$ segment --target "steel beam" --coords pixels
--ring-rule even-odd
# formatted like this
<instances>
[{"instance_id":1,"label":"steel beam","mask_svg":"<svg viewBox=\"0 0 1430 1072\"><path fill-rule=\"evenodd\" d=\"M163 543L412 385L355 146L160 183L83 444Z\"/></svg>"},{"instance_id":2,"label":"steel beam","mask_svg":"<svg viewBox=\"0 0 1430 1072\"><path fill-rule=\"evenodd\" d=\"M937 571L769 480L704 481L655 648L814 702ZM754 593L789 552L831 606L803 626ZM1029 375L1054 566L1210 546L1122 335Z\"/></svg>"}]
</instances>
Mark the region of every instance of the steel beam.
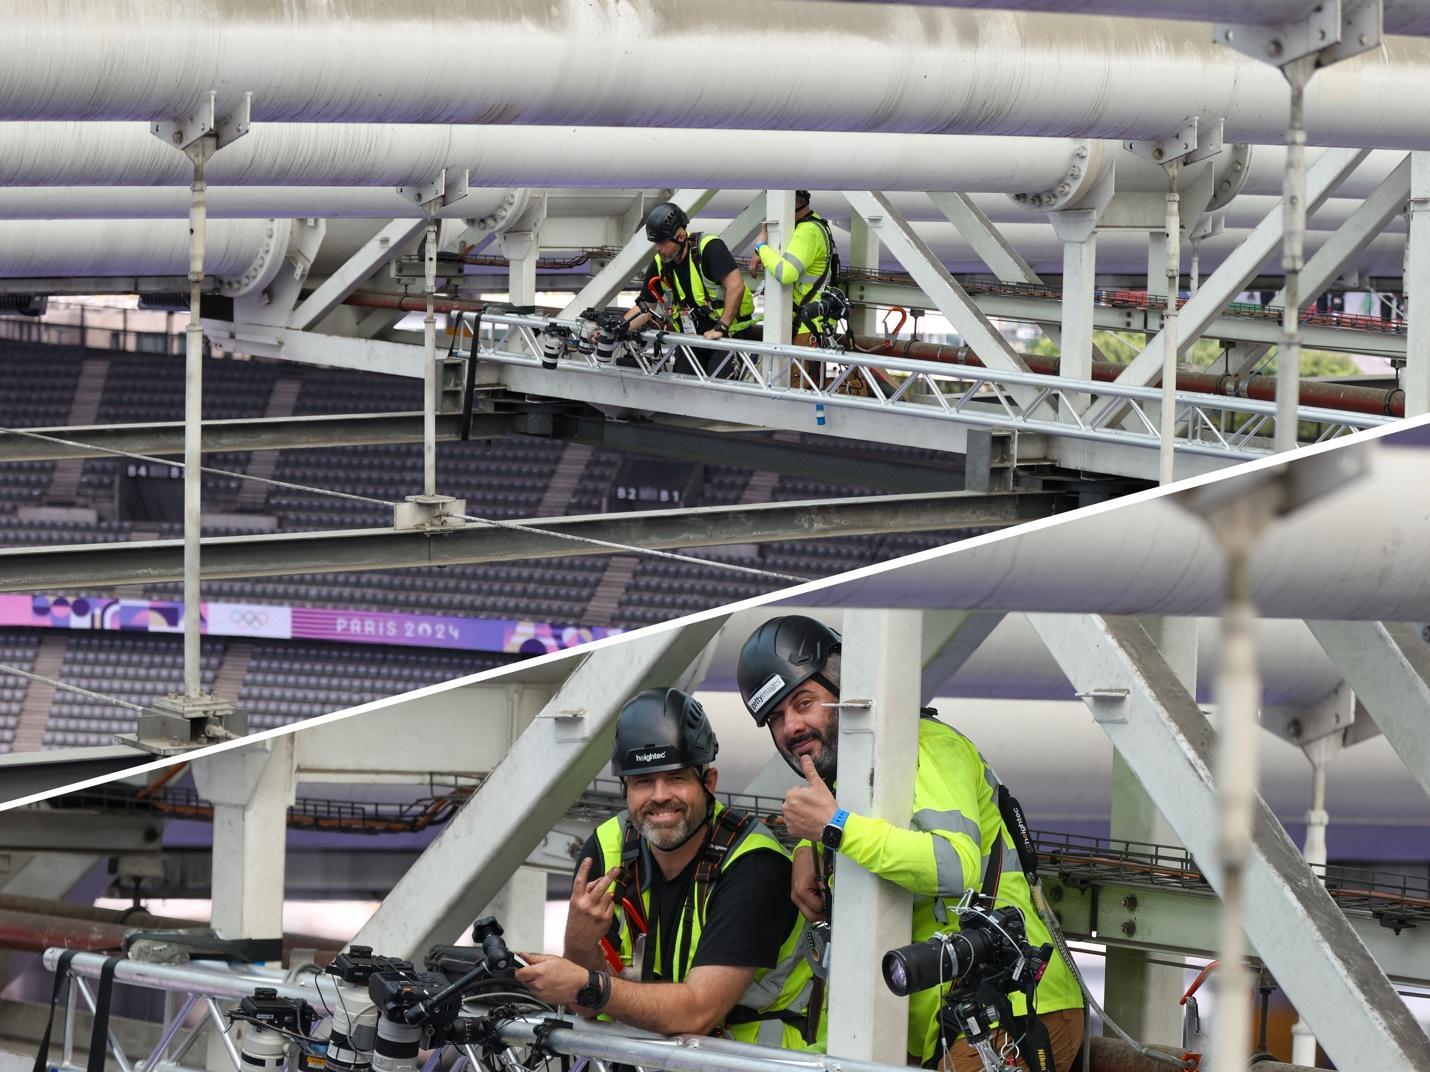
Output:
<instances>
[{"instance_id":1,"label":"steel beam","mask_svg":"<svg viewBox=\"0 0 1430 1072\"><path fill-rule=\"evenodd\" d=\"M421 233L425 225L424 217L395 219L385 225L339 268L330 275L294 308L287 321L288 327L298 330L308 329L333 311L337 306L377 272L392 262L403 247Z\"/></svg>"},{"instance_id":2,"label":"steel beam","mask_svg":"<svg viewBox=\"0 0 1430 1072\"><path fill-rule=\"evenodd\" d=\"M664 549L837 536L969 528L998 529L1052 514L1068 504L1055 493L1009 493L989 495L950 491L933 495L888 496L536 519L525 522L543 530L634 547ZM501 527L475 523L434 536L415 531L381 529L204 538L202 576L206 580L492 562L616 553L618 548L593 545L505 522ZM0 550L0 592L160 583L180 577L182 540Z\"/></svg>"},{"instance_id":3,"label":"steel beam","mask_svg":"<svg viewBox=\"0 0 1430 1072\"><path fill-rule=\"evenodd\" d=\"M1308 324L1301 327L1306 347L1329 351L1403 358L1406 352L1406 336L1397 333L1357 330ZM1063 302L1056 299L975 292L970 298L987 317L1052 326L1062 323ZM1202 336L1225 341L1273 345L1281 338L1280 321L1246 316L1222 315L1211 321ZM1094 305L1091 312L1093 329L1156 334L1162 327L1165 310ZM926 306L934 304L916 285L883 282L852 282L849 287L850 300L877 305Z\"/></svg>"},{"instance_id":4,"label":"steel beam","mask_svg":"<svg viewBox=\"0 0 1430 1072\"><path fill-rule=\"evenodd\" d=\"M1091 940L1111 948L1215 957L1219 899L1204 893L1132 884L1106 883L1065 883L1055 876L1044 878L1066 936L1073 940ZM1349 919L1350 926L1386 975L1395 982L1419 986L1430 985L1430 931L1416 927L1403 929L1398 935L1369 916L1357 915ZM1131 923L1130 936L1124 926Z\"/></svg>"},{"instance_id":5,"label":"steel beam","mask_svg":"<svg viewBox=\"0 0 1430 1072\"><path fill-rule=\"evenodd\" d=\"M839 806L857 814L883 819L905 829L911 821L914 777L918 759L919 656L922 631L921 612L899 610L854 610L845 615L844 658L839 717ZM832 946L828 1015L828 1053L864 1060L908 1050L906 1002L894 996L871 966L881 962L885 951L907 943L911 927L912 898L908 891L871 873L846 857L839 866L838 893L833 905L832 931L840 937Z\"/></svg>"},{"instance_id":6,"label":"steel beam","mask_svg":"<svg viewBox=\"0 0 1430 1072\"><path fill-rule=\"evenodd\" d=\"M1255 798L1250 851L1246 864L1245 930L1281 986L1337 1066L1409 1070L1430 1067L1430 1041L1258 793ZM1210 773L1214 730L1140 625L1132 618L1033 614L1028 619L1116 747L1193 854L1211 886L1219 891L1224 880L1215 827L1205 819L1216 812L1216 790Z\"/></svg>"},{"instance_id":7,"label":"steel beam","mask_svg":"<svg viewBox=\"0 0 1430 1072\"><path fill-rule=\"evenodd\" d=\"M1430 795L1430 649L1412 624L1308 620L1307 627L1340 671L1376 725L1423 789Z\"/></svg>"},{"instance_id":8,"label":"steel beam","mask_svg":"<svg viewBox=\"0 0 1430 1072\"><path fill-rule=\"evenodd\" d=\"M50 751L11 753L0 756L0 807L7 801L21 799L92 778L110 775L135 767L143 760L133 749L125 746L112 745L93 748L64 749Z\"/></svg>"},{"instance_id":9,"label":"steel beam","mask_svg":"<svg viewBox=\"0 0 1430 1072\"><path fill-rule=\"evenodd\" d=\"M712 616L675 630L632 638L589 653L519 738L472 799L441 832L353 940L396 956L415 959L432 943L455 940L483 906L488 904L608 761L616 713L627 698L645 688L666 685L688 667L723 624L724 616ZM473 711L474 725L494 712Z\"/></svg>"},{"instance_id":10,"label":"steel beam","mask_svg":"<svg viewBox=\"0 0 1430 1072\"><path fill-rule=\"evenodd\" d=\"M110 816L78 811L59 811L47 808L15 809L0 815L0 851L86 853L105 855L139 852L156 854L161 848L162 819L155 817Z\"/></svg>"},{"instance_id":11,"label":"steel beam","mask_svg":"<svg viewBox=\"0 0 1430 1072\"><path fill-rule=\"evenodd\" d=\"M947 270L902 215L884 195L872 192L846 191L844 195L855 212L862 216L883 244L908 272L955 329L990 368L1026 372L1027 367L1019 355L982 313L969 295Z\"/></svg>"},{"instance_id":12,"label":"steel beam","mask_svg":"<svg viewBox=\"0 0 1430 1072\"><path fill-rule=\"evenodd\" d=\"M1002 611L933 610L925 613L923 625L920 702L926 705L937 695L939 690L956 674L1006 616Z\"/></svg>"}]
</instances>

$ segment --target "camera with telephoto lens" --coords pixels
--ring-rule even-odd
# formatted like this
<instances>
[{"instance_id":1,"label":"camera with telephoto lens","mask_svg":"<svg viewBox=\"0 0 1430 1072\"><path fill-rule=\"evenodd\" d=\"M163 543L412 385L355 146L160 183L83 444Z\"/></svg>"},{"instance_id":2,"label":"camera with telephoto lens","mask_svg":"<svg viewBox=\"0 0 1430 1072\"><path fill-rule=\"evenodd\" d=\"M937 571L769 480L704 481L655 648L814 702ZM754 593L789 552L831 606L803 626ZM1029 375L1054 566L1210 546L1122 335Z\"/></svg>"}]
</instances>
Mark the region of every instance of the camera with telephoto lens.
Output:
<instances>
[{"instance_id":1,"label":"camera with telephoto lens","mask_svg":"<svg viewBox=\"0 0 1430 1072\"><path fill-rule=\"evenodd\" d=\"M824 320L827 330L847 316L850 309L850 303L842 290L832 285L824 288L819 297L801 306L798 311L800 319L803 324L812 326L816 321Z\"/></svg>"},{"instance_id":2,"label":"camera with telephoto lens","mask_svg":"<svg viewBox=\"0 0 1430 1072\"><path fill-rule=\"evenodd\" d=\"M960 930L937 933L924 941L887 951L882 966L885 983L893 993L902 996L943 984L952 984L949 1001L970 995L987 983L1000 993L1030 992L1039 980L1053 952L1050 944L1035 949L1027 943L1024 914L1014 906L994 908L992 899L974 893L966 904L958 907Z\"/></svg>"},{"instance_id":3,"label":"camera with telephoto lens","mask_svg":"<svg viewBox=\"0 0 1430 1072\"><path fill-rule=\"evenodd\" d=\"M598 363L608 365L615 363L619 352L629 333L626 310L618 308L609 308L597 311L593 308L583 311L581 318L588 321L594 326L589 338L592 346L591 352Z\"/></svg>"},{"instance_id":4,"label":"camera with telephoto lens","mask_svg":"<svg viewBox=\"0 0 1430 1072\"><path fill-rule=\"evenodd\" d=\"M540 331L541 356L540 361L542 368L549 370L557 368L558 361L568 350L574 347L575 342L571 328L555 324L550 324Z\"/></svg>"}]
</instances>

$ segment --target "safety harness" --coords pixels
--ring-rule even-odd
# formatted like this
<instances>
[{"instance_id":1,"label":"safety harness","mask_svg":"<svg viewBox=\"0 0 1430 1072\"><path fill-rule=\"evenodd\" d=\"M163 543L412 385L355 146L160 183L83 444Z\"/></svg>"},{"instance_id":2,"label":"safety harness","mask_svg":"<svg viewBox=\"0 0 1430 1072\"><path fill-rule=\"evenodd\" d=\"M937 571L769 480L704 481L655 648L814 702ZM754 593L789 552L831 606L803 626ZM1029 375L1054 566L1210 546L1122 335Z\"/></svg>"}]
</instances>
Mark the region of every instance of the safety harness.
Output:
<instances>
[{"instance_id":1,"label":"safety harness","mask_svg":"<svg viewBox=\"0 0 1430 1072\"><path fill-rule=\"evenodd\" d=\"M723 286L704 279L701 263L705 247L719 236L694 233L687 236L690 294L685 293L674 261L667 262L658 253L655 257L657 271L675 295L678 303L702 311L718 320L724 312L715 305L717 298L723 301ZM726 333L732 335L749 327L753 322L753 299L747 290L734 320Z\"/></svg>"},{"instance_id":2,"label":"safety harness","mask_svg":"<svg viewBox=\"0 0 1430 1072\"><path fill-rule=\"evenodd\" d=\"M820 297L825 286L838 278L840 263L831 228L827 220L812 212L803 220L799 221L796 227L806 223L814 224L821 230L826 244L826 265L804 296L794 307L792 320L795 333L799 333L801 327L807 328L809 332L818 334L823 330L808 319L806 308Z\"/></svg>"}]
</instances>

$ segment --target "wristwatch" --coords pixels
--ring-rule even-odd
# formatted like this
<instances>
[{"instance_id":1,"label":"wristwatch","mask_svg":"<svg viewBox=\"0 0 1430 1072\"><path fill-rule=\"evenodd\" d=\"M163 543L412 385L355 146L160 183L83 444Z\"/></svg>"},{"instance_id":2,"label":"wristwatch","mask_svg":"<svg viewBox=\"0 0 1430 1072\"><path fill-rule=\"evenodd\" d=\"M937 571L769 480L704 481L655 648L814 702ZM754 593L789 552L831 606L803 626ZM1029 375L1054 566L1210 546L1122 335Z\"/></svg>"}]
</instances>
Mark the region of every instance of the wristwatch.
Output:
<instances>
[{"instance_id":1,"label":"wristwatch","mask_svg":"<svg viewBox=\"0 0 1430 1072\"><path fill-rule=\"evenodd\" d=\"M595 1010L601 1010L609 1000L611 983L609 974L600 971L590 970L587 983L580 988L577 993L577 1003L580 1007Z\"/></svg>"},{"instance_id":2,"label":"wristwatch","mask_svg":"<svg viewBox=\"0 0 1430 1072\"><path fill-rule=\"evenodd\" d=\"M849 815L848 811L842 808L837 810L833 816L823 828L821 838L822 844L832 851L837 851L840 846L844 832L844 827Z\"/></svg>"}]
</instances>

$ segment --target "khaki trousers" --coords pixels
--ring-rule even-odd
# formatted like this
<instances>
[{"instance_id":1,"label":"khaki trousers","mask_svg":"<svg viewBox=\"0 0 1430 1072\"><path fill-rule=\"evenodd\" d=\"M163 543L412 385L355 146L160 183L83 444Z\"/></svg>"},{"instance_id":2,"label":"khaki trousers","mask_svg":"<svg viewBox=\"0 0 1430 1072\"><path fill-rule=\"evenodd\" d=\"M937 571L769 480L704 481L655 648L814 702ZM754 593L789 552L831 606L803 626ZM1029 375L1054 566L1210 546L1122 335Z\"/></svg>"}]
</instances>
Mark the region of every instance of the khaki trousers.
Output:
<instances>
[{"instance_id":1,"label":"khaki trousers","mask_svg":"<svg viewBox=\"0 0 1430 1072\"><path fill-rule=\"evenodd\" d=\"M1056 1072L1069 1072L1082 1045L1084 1029L1084 1012L1081 1008L1056 1011L1038 1015L1048 1031ZM959 1038L951 1047L939 1066L941 1072L983 1072L982 1060L964 1038ZM994 1030L991 1041L996 1052L1008 1042L1008 1036L1002 1029ZM1021 1061L1019 1067L1026 1067Z\"/></svg>"}]
</instances>

